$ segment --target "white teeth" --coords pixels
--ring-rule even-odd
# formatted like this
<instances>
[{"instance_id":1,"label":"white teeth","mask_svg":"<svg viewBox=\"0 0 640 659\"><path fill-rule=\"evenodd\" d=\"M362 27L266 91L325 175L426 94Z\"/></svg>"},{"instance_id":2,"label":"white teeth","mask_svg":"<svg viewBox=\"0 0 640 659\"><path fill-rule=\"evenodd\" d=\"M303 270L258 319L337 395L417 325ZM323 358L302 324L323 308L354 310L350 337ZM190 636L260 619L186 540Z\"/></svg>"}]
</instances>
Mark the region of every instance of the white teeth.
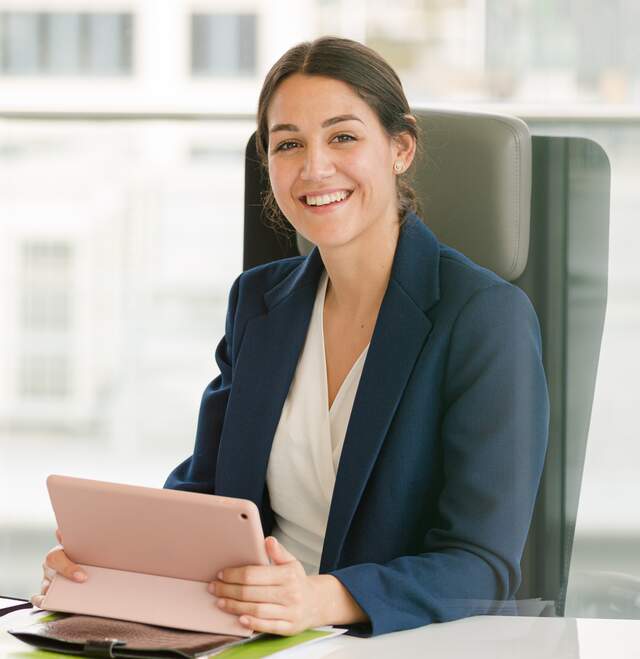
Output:
<instances>
[{"instance_id":1,"label":"white teeth","mask_svg":"<svg viewBox=\"0 0 640 659\"><path fill-rule=\"evenodd\" d=\"M318 206L323 205L337 201L341 201L347 197L349 193L344 190L330 194L318 196L306 196L306 201L308 205L314 205Z\"/></svg>"}]
</instances>

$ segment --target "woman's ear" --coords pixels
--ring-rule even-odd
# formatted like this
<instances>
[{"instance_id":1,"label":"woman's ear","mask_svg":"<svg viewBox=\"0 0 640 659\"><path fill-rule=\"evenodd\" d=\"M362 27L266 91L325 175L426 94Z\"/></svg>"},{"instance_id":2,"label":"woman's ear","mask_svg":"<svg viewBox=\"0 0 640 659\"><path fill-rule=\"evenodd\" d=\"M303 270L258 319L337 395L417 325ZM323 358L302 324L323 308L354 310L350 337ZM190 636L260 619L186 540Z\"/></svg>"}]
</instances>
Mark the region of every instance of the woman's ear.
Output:
<instances>
[{"instance_id":1,"label":"woman's ear","mask_svg":"<svg viewBox=\"0 0 640 659\"><path fill-rule=\"evenodd\" d=\"M410 166L414 158L416 150L416 141L414 136L408 132L403 132L393 137L394 147L394 162L398 160L402 161L403 165L402 171L406 171Z\"/></svg>"}]
</instances>

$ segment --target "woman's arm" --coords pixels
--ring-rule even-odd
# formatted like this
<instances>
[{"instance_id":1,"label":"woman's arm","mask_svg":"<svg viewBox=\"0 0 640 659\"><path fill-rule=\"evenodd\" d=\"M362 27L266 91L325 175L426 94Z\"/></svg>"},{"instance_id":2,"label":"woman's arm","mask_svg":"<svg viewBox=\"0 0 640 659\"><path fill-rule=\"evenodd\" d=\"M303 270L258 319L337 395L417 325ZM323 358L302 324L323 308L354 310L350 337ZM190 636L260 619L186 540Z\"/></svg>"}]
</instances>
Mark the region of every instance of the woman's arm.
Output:
<instances>
[{"instance_id":1,"label":"woman's arm","mask_svg":"<svg viewBox=\"0 0 640 659\"><path fill-rule=\"evenodd\" d=\"M527 296L514 286L505 283L478 290L462 308L452 329L443 391L446 403L441 425L443 485L438 501L439 522L436 528L424 529L423 554L399 557L384 564L362 564L331 571L370 619L370 624L351 631L378 634L478 614L499 612L505 601L513 597L520 583L520 560L528 532L545 455L548 432L549 408L546 381L542 364L539 324Z\"/></svg>"}]
</instances>

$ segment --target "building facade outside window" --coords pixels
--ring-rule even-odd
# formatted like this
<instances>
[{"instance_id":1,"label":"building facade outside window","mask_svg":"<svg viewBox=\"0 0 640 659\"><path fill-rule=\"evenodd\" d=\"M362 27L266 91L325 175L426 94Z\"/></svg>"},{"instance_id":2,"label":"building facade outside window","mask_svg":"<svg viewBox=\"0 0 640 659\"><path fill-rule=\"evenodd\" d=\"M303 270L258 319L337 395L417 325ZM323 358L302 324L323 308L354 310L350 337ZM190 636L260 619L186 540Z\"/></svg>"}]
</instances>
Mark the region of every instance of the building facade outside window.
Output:
<instances>
[{"instance_id":1,"label":"building facade outside window","mask_svg":"<svg viewBox=\"0 0 640 659\"><path fill-rule=\"evenodd\" d=\"M256 58L256 16L252 14L192 14L191 19L191 70L193 75L200 76L255 76L257 67Z\"/></svg>"},{"instance_id":2,"label":"building facade outside window","mask_svg":"<svg viewBox=\"0 0 640 659\"><path fill-rule=\"evenodd\" d=\"M73 337L72 303L73 263L72 246L64 242L26 241L21 245L21 296L20 333L21 339L18 378L18 394L21 399L34 401L67 398L72 393L71 370L71 349Z\"/></svg>"},{"instance_id":3,"label":"building facade outside window","mask_svg":"<svg viewBox=\"0 0 640 659\"><path fill-rule=\"evenodd\" d=\"M52 12L6 12L0 12L0 72L4 75L82 75L87 76L104 75L127 76L132 73L133 16L128 13Z\"/></svg>"}]
</instances>

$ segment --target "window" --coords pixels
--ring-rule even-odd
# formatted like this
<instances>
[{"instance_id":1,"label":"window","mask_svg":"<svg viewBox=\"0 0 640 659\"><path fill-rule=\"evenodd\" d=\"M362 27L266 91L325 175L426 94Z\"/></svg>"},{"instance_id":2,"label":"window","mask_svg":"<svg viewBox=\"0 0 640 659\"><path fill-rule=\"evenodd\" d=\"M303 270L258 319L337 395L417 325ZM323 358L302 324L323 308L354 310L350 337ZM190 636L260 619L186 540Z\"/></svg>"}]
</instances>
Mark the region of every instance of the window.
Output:
<instances>
[{"instance_id":1,"label":"window","mask_svg":"<svg viewBox=\"0 0 640 659\"><path fill-rule=\"evenodd\" d=\"M132 31L132 15L122 13L0 12L0 72L9 75L127 75L131 73Z\"/></svg>"},{"instance_id":2,"label":"window","mask_svg":"<svg viewBox=\"0 0 640 659\"><path fill-rule=\"evenodd\" d=\"M22 276L23 288L21 325L23 330L34 331L67 330L70 324L69 291L72 255L70 246L62 242L33 242L29 241L22 244Z\"/></svg>"},{"instance_id":3,"label":"window","mask_svg":"<svg viewBox=\"0 0 640 659\"><path fill-rule=\"evenodd\" d=\"M556 3L538 2L504 3L497 0L488 0L487 5L487 65L490 70L508 77L515 92L518 85L522 88L519 93L542 94L540 76L545 75L544 86L555 84L551 76L556 75L556 84L564 84L567 98L592 100L600 94L612 102L627 101L633 92L633 82L640 74L640 44L636 33L640 12L639 3L605 2L598 0L582 0L578 2ZM537 87L523 85L523 79L538 74Z\"/></svg>"},{"instance_id":4,"label":"window","mask_svg":"<svg viewBox=\"0 0 640 659\"><path fill-rule=\"evenodd\" d=\"M256 16L248 14L220 14L214 15L194 14L191 18L192 73L196 75L227 76L240 75L255 76L256 68Z\"/></svg>"},{"instance_id":5,"label":"window","mask_svg":"<svg viewBox=\"0 0 640 659\"><path fill-rule=\"evenodd\" d=\"M56 399L68 397L70 393L69 360L68 355L62 354L50 354L44 353L24 354L20 366L20 396L24 399Z\"/></svg>"},{"instance_id":6,"label":"window","mask_svg":"<svg viewBox=\"0 0 640 659\"><path fill-rule=\"evenodd\" d=\"M21 297L20 332L22 339L18 375L18 391L20 399L57 399L69 396L71 392L70 367L70 348L69 335L72 328L71 299L73 268L73 253L70 245L63 242L27 241L22 244L20 261Z\"/></svg>"}]
</instances>

